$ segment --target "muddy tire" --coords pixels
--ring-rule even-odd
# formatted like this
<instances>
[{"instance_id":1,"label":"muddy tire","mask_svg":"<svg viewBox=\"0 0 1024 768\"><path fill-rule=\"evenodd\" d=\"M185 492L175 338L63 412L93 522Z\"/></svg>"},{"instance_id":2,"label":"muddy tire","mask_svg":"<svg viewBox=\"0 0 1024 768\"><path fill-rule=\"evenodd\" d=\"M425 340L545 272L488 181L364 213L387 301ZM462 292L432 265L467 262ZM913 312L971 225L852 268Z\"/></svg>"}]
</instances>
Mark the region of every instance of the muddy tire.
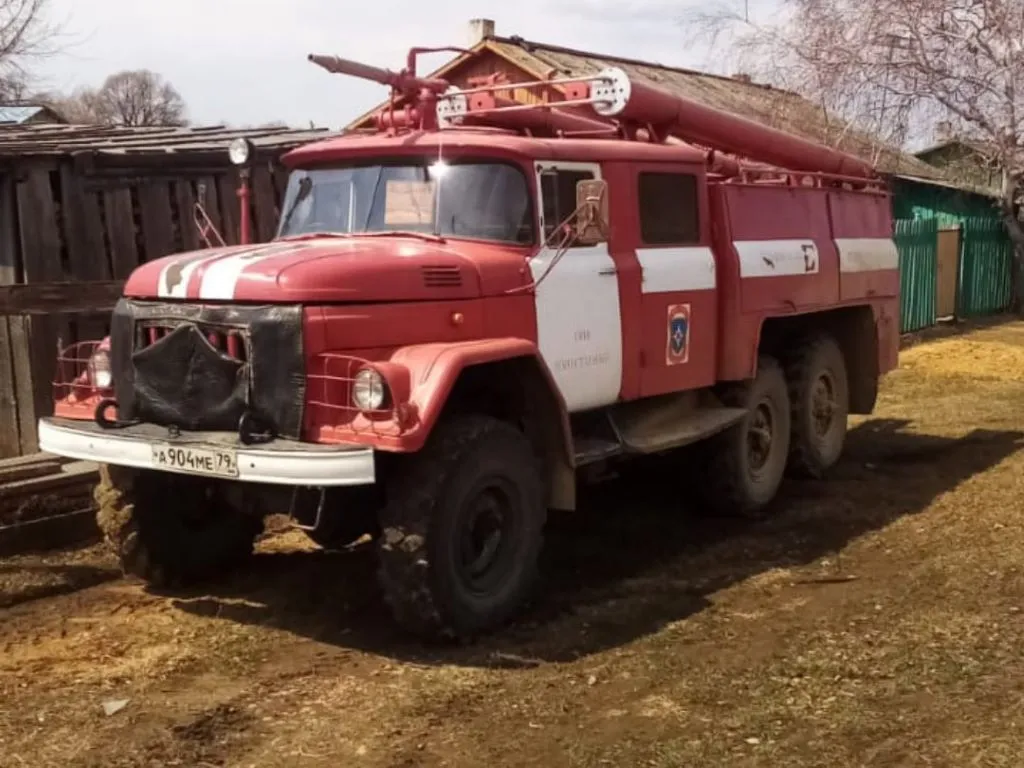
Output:
<instances>
[{"instance_id":1,"label":"muddy tire","mask_svg":"<svg viewBox=\"0 0 1024 768\"><path fill-rule=\"evenodd\" d=\"M790 395L792 419L792 435L788 471L794 476L820 478L839 460L845 443L849 409L849 387L844 355L835 340L828 335L817 335L802 343L786 363L786 374Z\"/></svg>"},{"instance_id":2,"label":"muddy tire","mask_svg":"<svg viewBox=\"0 0 1024 768\"><path fill-rule=\"evenodd\" d=\"M263 528L262 518L233 509L211 497L210 484L187 477L105 465L100 467L100 482L95 491L98 525L106 541L116 555L125 574L136 576L157 588L190 586L210 580L240 566L252 555L254 542Z\"/></svg>"},{"instance_id":3,"label":"muddy tire","mask_svg":"<svg viewBox=\"0 0 1024 768\"><path fill-rule=\"evenodd\" d=\"M388 501L380 515L382 533L379 540L379 578L384 595L399 626L425 639L467 638L494 629L509 620L526 602L535 583L546 515L540 465L526 437L511 425L485 416L463 416L437 426L426 447L394 472L394 482L388 487Z\"/></svg>"},{"instance_id":4,"label":"muddy tire","mask_svg":"<svg viewBox=\"0 0 1024 768\"><path fill-rule=\"evenodd\" d=\"M715 513L746 517L760 517L776 495L785 473L791 433L789 395L783 370L774 358L763 356L759 359L757 376L751 383L732 388L721 396L727 406L748 408L748 413L740 422L710 441L702 480L700 484L706 505Z\"/></svg>"}]
</instances>

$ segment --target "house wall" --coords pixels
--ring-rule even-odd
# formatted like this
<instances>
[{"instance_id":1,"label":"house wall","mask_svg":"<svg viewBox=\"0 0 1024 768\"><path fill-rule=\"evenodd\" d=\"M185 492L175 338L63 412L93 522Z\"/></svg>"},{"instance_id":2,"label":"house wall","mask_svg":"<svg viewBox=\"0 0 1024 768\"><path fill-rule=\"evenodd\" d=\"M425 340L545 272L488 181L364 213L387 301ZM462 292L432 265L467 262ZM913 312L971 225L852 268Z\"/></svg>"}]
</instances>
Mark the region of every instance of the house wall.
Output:
<instances>
[{"instance_id":1,"label":"house wall","mask_svg":"<svg viewBox=\"0 0 1024 768\"><path fill-rule=\"evenodd\" d=\"M450 70L444 72L443 77L457 87L462 88L474 87L470 80L481 77L485 77L500 73L504 74L510 83L537 81L537 77L491 51L485 49ZM497 92L498 96L529 104L559 101L563 100L562 95L554 88L549 89L546 94L535 90L531 91L513 88L506 91ZM349 126L352 129L364 129L373 127L373 115Z\"/></svg>"},{"instance_id":2,"label":"house wall","mask_svg":"<svg viewBox=\"0 0 1024 768\"><path fill-rule=\"evenodd\" d=\"M937 219L940 227L959 226L965 219L1000 219L1000 213L992 199L968 192L896 179L892 182L894 219Z\"/></svg>"}]
</instances>

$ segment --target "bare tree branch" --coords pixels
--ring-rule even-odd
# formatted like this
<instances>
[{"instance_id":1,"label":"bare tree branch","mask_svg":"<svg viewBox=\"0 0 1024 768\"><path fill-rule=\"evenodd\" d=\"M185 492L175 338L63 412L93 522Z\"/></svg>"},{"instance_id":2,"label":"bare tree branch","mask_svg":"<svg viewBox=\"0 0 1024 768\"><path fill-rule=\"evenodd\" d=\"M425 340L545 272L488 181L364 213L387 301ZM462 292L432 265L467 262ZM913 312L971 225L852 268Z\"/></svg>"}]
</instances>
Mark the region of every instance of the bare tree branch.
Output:
<instances>
[{"instance_id":1,"label":"bare tree branch","mask_svg":"<svg viewBox=\"0 0 1024 768\"><path fill-rule=\"evenodd\" d=\"M48 21L45 14L50 0L0 0L0 101L16 101L26 97L31 80L27 65L29 60L51 54L55 51L52 46L59 32L57 25Z\"/></svg>"},{"instance_id":2,"label":"bare tree branch","mask_svg":"<svg viewBox=\"0 0 1024 768\"><path fill-rule=\"evenodd\" d=\"M183 99L174 87L159 75L148 70L121 71L108 77L99 89L79 89L68 97L55 99L51 104L71 122L129 126L184 125L186 109Z\"/></svg>"}]
</instances>

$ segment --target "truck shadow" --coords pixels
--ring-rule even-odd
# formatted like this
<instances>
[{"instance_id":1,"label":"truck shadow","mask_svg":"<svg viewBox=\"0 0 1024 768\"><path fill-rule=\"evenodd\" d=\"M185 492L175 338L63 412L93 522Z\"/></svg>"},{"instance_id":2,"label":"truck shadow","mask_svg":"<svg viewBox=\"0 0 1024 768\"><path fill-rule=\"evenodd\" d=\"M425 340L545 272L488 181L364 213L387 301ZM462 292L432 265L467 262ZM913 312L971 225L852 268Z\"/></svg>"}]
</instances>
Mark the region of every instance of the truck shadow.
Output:
<instances>
[{"instance_id":1,"label":"truck shadow","mask_svg":"<svg viewBox=\"0 0 1024 768\"><path fill-rule=\"evenodd\" d=\"M927 509L935 498L1000 462L1023 445L1021 432L976 430L959 439L907 432L908 421L875 419L851 430L845 458L827 481L786 482L772 515L759 522L705 519L686 505L686 490L677 467L654 464L584 491L579 512L553 518L547 532L541 594L524 618L501 631L464 646L426 646L401 634L392 624L375 583L375 557L370 545L347 552L290 552L258 555L252 568L212 594L179 597L174 604L182 610L226 620L276 627L320 642L419 663L497 667L527 667L546 662L571 660L628 643L704 610L715 592L775 569L797 568L834 555L856 538Z\"/></svg>"}]
</instances>

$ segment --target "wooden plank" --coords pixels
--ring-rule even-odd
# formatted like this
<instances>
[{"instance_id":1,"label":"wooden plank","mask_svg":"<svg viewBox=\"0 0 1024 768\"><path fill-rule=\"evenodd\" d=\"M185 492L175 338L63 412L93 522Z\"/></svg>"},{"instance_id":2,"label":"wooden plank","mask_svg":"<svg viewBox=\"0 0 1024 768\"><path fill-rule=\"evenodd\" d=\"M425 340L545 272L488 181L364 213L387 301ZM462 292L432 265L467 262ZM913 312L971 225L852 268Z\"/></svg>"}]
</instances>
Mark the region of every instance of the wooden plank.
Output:
<instances>
[{"instance_id":1,"label":"wooden plank","mask_svg":"<svg viewBox=\"0 0 1024 768\"><path fill-rule=\"evenodd\" d=\"M29 454L38 451L38 445L33 391L32 360L29 344L31 328L29 319L24 317L11 317L7 319L11 338L13 371L15 376L15 399L18 406L17 412L20 447L20 453Z\"/></svg>"},{"instance_id":2,"label":"wooden plank","mask_svg":"<svg viewBox=\"0 0 1024 768\"><path fill-rule=\"evenodd\" d=\"M0 485L50 475L60 471L61 463L54 458L48 461L28 463L22 465L6 466L0 461Z\"/></svg>"},{"instance_id":3,"label":"wooden plank","mask_svg":"<svg viewBox=\"0 0 1024 768\"><path fill-rule=\"evenodd\" d=\"M28 496L64 492L68 489L78 486L83 487L90 487L99 481L98 466L88 462L78 462L67 466L60 471L44 476L7 483L0 485L0 501Z\"/></svg>"},{"instance_id":4,"label":"wooden plank","mask_svg":"<svg viewBox=\"0 0 1024 768\"><path fill-rule=\"evenodd\" d=\"M234 173L218 175L217 181L223 227L220 232L228 245L240 243L240 208L238 194L238 181Z\"/></svg>"},{"instance_id":5,"label":"wooden plank","mask_svg":"<svg viewBox=\"0 0 1024 768\"><path fill-rule=\"evenodd\" d=\"M60 169L62 206L70 274L80 281L110 280L111 269L103 234L103 222L97 193L86 191L82 180L69 163L64 163ZM75 338L82 339L103 338L106 322L102 317L82 316L72 319L75 326ZM77 297L76 293L70 293L70 297Z\"/></svg>"},{"instance_id":6,"label":"wooden plank","mask_svg":"<svg viewBox=\"0 0 1024 768\"><path fill-rule=\"evenodd\" d=\"M196 188L197 199L202 206L210 220L227 243L227 237L223 230L223 222L220 212L219 194L216 181L211 175L197 179ZM210 241L216 246L215 238Z\"/></svg>"},{"instance_id":7,"label":"wooden plank","mask_svg":"<svg viewBox=\"0 0 1024 768\"><path fill-rule=\"evenodd\" d=\"M280 210L282 205L287 187L289 171L284 167L275 164L272 174L277 205Z\"/></svg>"},{"instance_id":8,"label":"wooden plank","mask_svg":"<svg viewBox=\"0 0 1024 768\"><path fill-rule=\"evenodd\" d=\"M0 316L0 459L16 456L20 454L20 433L18 420L14 366L12 355L12 343L9 325L6 317Z\"/></svg>"},{"instance_id":9,"label":"wooden plank","mask_svg":"<svg viewBox=\"0 0 1024 768\"><path fill-rule=\"evenodd\" d=\"M957 290L959 281L960 241L960 228L942 230L938 232L937 243L936 318L941 319L955 316L957 307Z\"/></svg>"},{"instance_id":10,"label":"wooden plank","mask_svg":"<svg viewBox=\"0 0 1024 768\"><path fill-rule=\"evenodd\" d=\"M272 239L276 233L278 217L276 209L273 181L269 167L259 165L252 170L252 194L254 217L254 232L260 242L266 242Z\"/></svg>"},{"instance_id":11,"label":"wooden plank","mask_svg":"<svg viewBox=\"0 0 1024 768\"><path fill-rule=\"evenodd\" d=\"M112 277L104 243L103 226L98 197L95 193L86 192L81 178L75 174L70 164L61 167L61 192L71 276L79 280L108 280Z\"/></svg>"},{"instance_id":12,"label":"wooden plank","mask_svg":"<svg viewBox=\"0 0 1024 768\"><path fill-rule=\"evenodd\" d=\"M56 211L48 172L33 170L25 179L17 184L16 194L18 207L18 220L24 257L24 274L27 282L58 282L65 276L61 262L60 241L57 230Z\"/></svg>"},{"instance_id":13,"label":"wooden plank","mask_svg":"<svg viewBox=\"0 0 1024 768\"><path fill-rule=\"evenodd\" d=\"M56 549L100 540L101 534L95 520L95 509L91 505L71 512L0 527L0 556L6 557L31 551L42 551Z\"/></svg>"},{"instance_id":14,"label":"wooden plank","mask_svg":"<svg viewBox=\"0 0 1024 768\"><path fill-rule=\"evenodd\" d=\"M73 462L74 460L64 457L44 452L36 452L22 456L0 460L0 472L9 469L17 467L56 462L60 466Z\"/></svg>"},{"instance_id":15,"label":"wooden plank","mask_svg":"<svg viewBox=\"0 0 1024 768\"><path fill-rule=\"evenodd\" d=\"M143 239L145 252L145 260L151 261L173 253L175 249L169 184L164 183L154 183L141 186L138 191Z\"/></svg>"},{"instance_id":16,"label":"wooden plank","mask_svg":"<svg viewBox=\"0 0 1024 768\"><path fill-rule=\"evenodd\" d=\"M48 283L0 286L0 315L38 314L47 315L59 312L66 313L94 313L110 311L116 304L122 293L125 281L117 280Z\"/></svg>"},{"instance_id":17,"label":"wooden plank","mask_svg":"<svg viewBox=\"0 0 1024 768\"><path fill-rule=\"evenodd\" d=\"M174 185L174 190L179 216L179 226L184 250L189 251L196 250L205 246L200 240L193 214L195 202L195 193L191 182L187 180L178 180Z\"/></svg>"},{"instance_id":18,"label":"wooden plank","mask_svg":"<svg viewBox=\"0 0 1024 768\"><path fill-rule=\"evenodd\" d=\"M16 456L21 452L15 374L14 347L8 319L0 314L0 458ZM13 284L17 278L17 248L14 184L10 175L5 174L0 180L0 285Z\"/></svg>"},{"instance_id":19,"label":"wooden plank","mask_svg":"<svg viewBox=\"0 0 1024 768\"><path fill-rule=\"evenodd\" d=\"M16 190L19 224L26 282L59 282L65 278L61 262L60 241L57 230L58 225L49 172L33 168L24 180L17 183ZM34 317L29 327L29 347L31 360L32 418L32 432L34 436L36 419L52 413L52 382L55 374L58 337L67 338L70 330L65 319L59 316L42 315ZM19 398L19 409L27 409L30 405ZM25 437L23 429L22 438L24 445Z\"/></svg>"},{"instance_id":20,"label":"wooden plank","mask_svg":"<svg viewBox=\"0 0 1024 768\"><path fill-rule=\"evenodd\" d=\"M112 277L125 279L140 264L130 189L118 189L103 192L106 224L111 253Z\"/></svg>"}]
</instances>

